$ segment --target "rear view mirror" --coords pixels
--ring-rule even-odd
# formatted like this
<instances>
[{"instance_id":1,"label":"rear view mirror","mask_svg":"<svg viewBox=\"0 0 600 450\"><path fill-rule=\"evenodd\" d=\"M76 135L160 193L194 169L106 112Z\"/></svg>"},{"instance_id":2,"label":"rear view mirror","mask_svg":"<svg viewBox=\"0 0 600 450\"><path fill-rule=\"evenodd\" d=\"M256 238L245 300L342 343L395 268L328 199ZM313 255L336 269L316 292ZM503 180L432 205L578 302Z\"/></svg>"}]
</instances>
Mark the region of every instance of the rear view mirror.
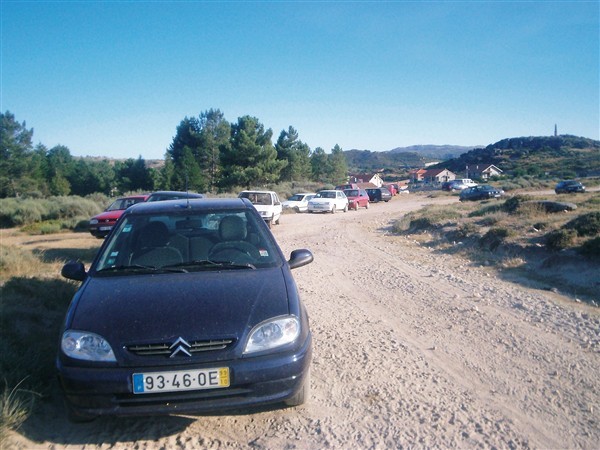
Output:
<instances>
[{"instance_id":1,"label":"rear view mirror","mask_svg":"<svg viewBox=\"0 0 600 450\"><path fill-rule=\"evenodd\" d=\"M299 249L291 252L290 259L288 262L290 269L294 269L308 264L312 262L314 258L310 250L304 249Z\"/></svg>"},{"instance_id":2,"label":"rear view mirror","mask_svg":"<svg viewBox=\"0 0 600 450\"><path fill-rule=\"evenodd\" d=\"M62 276L68 279L79 281L83 281L86 276L86 272L83 263L76 261L68 261L63 267L61 271Z\"/></svg>"}]
</instances>

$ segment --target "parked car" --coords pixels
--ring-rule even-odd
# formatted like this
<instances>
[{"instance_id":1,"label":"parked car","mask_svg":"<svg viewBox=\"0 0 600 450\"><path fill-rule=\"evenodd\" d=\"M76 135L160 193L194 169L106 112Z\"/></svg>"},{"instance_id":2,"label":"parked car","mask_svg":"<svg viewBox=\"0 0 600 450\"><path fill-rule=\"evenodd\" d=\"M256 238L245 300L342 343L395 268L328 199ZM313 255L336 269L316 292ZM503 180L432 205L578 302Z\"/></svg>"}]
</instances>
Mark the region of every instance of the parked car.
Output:
<instances>
[{"instance_id":1,"label":"parked car","mask_svg":"<svg viewBox=\"0 0 600 450\"><path fill-rule=\"evenodd\" d=\"M581 182L574 180L565 180L558 183L555 187L555 194L566 193L585 193L585 186Z\"/></svg>"},{"instance_id":2,"label":"parked car","mask_svg":"<svg viewBox=\"0 0 600 450\"><path fill-rule=\"evenodd\" d=\"M393 183L388 186L388 187L390 191L394 195L396 195L400 193L401 188L399 184L397 183ZM392 188L394 189L391 189Z\"/></svg>"},{"instance_id":3,"label":"parked car","mask_svg":"<svg viewBox=\"0 0 600 450\"><path fill-rule=\"evenodd\" d=\"M478 185L468 188L461 191L459 198L460 201L472 201L483 200L493 198L501 198L504 194L504 190L488 185Z\"/></svg>"},{"instance_id":4,"label":"parked car","mask_svg":"<svg viewBox=\"0 0 600 450\"><path fill-rule=\"evenodd\" d=\"M390 192L392 196L393 196L397 195L398 191L397 186L393 184L389 184L385 186Z\"/></svg>"},{"instance_id":5,"label":"parked car","mask_svg":"<svg viewBox=\"0 0 600 450\"><path fill-rule=\"evenodd\" d=\"M104 242L87 272L82 263L71 261L62 268L63 277L82 282L67 312L62 330L56 363L69 417L75 421L86 421L98 416L213 412L279 402L294 406L307 401L312 346L307 311L300 298L291 270L312 262L314 256L306 249L293 250L287 261L259 213L247 199L193 199L188 202L170 201L137 204L125 211L112 233Z\"/></svg>"},{"instance_id":6,"label":"parked car","mask_svg":"<svg viewBox=\"0 0 600 450\"><path fill-rule=\"evenodd\" d=\"M105 238L110 232L119 218L128 207L140 202L144 202L148 197L147 193L143 195L129 196L127 197L119 198L113 202L106 208L104 212L91 218L89 222L89 230L92 235L98 238Z\"/></svg>"},{"instance_id":7,"label":"parked car","mask_svg":"<svg viewBox=\"0 0 600 450\"><path fill-rule=\"evenodd\" d=\"M359 188L358 184L354 183L349 183L347 184L339 185L335 187L335 190L338 190L343 191L349 189L359 189Z\"/></svg>"},{"instance_id":8,"label":"parked car","mask_svg":"<svg viewBox=\"0 0 600 450\"><path fill-rule=\"evenodd\" d=\"M149 202L172 200L183 199L204 198L203 194L196 193L192 192L180 191L157 191L152 193L151 194L146 201Z\"/></svg>"},{"instance_id":9,"label":"parked car","mask_svg":"<svg viewBox=\"0 0 600 450\"><path fill-rule=\"evenodd\" d=\"M282 204L278 196L278 194L273 191L243 191L237 196L240 198L248 198L253 205L267 224L270 229L273 224L280 224L280 219L282 211Z\"/></svg>"},{"instance_id":10,"label":"parked car","mask_svg":"<svg viewBox=\"0 0 600 450\"><path fill-rule=\"evenodd\" d=\"M452 191L452 185L454 182L454 180L449 180L451 181L446 181L441 184L441 190L448 191Z\"/></svg>"},{"instance_id":11,"label":"parked car","mask_svg":"<svg viewBox=\"0 0 600 450\"><path fill-rule=\"evenodd\" d=\"M343 191L337 190L322 190L312 199L308 203L308 213L321 212L326 212L335 213L338 209L347 212L348 208L348 199Z\"/></svg>"},{"instance_id":12,"label":"parked car","mask_svg":"<svg viewBox=\"0 0 600 450\"><path fill-rule=\"evenodd\" d=\"M366 189L370 202L377 202L382 201L387 202L391 200L392 196L389 190L384 187L378 188L372 188Z\"/></svg>"},{"instance_id":13,"label":"parked car","mask_svg":"<svg viewBox=\"0 0 600 450\"><path fill-rule=\"evenodd\" d=\"M476 186L479 184L469 179L457 179L446 182L442 183L441 190L451 191L455 191L459 190L461 191L470 187Z\"/></svg>"},{"instance_id":14,"label":"parked car","mask_svg":"<svg viewBox=\"0 0 600 450\"><path fill-rule=\"evenodd\" d=\"M308 201L314 197L317 193L297 193L292 196L282 203L283 210L289 209L293 209L297 212L306 212L308 208Z\"/></svg>"},{"instance_id":15,"label":"parked car","mask_svg":"<svg viewBox=\"0 0 600 450\"><path fill-rule=\"evenodd\" d=\"M370 202L369 197L367 193L364 189L348 189L343 191L348 199L348 205L349 209L358 210L359 207L364 207L368 209Z\"/></svg>"}]
</instances>

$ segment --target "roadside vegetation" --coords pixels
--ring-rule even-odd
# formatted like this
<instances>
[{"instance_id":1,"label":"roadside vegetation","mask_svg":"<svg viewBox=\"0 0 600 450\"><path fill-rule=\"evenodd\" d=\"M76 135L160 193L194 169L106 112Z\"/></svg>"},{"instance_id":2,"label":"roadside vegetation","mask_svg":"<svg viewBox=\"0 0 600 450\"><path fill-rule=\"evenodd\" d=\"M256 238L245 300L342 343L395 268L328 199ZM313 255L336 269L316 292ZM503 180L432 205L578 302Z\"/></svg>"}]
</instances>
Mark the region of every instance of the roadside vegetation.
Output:
<instances>
[{"instance_id":1,"label":"roadside vegetation","mask_svg":"<svg viewBox=\"0 0 600 450\"><path fill-rule=\"evenodd\" d=\"M2 284L0 288L1 313L0 318L0 373L2 373L2 392L0 396L0 448L9 429L17 429L28 417L37 401L50 395L55 376L53 363L56 352L56 338L68 304L76 289L76 285L58 278L62 261L56 260L47 260L45 254L36 254L16 247L0 245L0 276Z\"/></svg>"},{"instance_id":2,"label":"roadside vegetation","mask_svg":"<svg viewBox=\"0 0 600 450\"><path fill-rule=\"evenodd\" d=\"M592 304L598 304L598 286L588 279L582 285L577 282L577 271L582 275L586 271L592 274L600 272L600 191L576 195L552 195L545 197L516 194L503 199L478 202L466 202L451 206L432 206L410 213L395 221L392 228L395 233L413 236L417 240L435 248L441 252L459 254L474 263L494 266L503 271L524 275L549 289L566 292Z\"/></svg>"}]
</instances>

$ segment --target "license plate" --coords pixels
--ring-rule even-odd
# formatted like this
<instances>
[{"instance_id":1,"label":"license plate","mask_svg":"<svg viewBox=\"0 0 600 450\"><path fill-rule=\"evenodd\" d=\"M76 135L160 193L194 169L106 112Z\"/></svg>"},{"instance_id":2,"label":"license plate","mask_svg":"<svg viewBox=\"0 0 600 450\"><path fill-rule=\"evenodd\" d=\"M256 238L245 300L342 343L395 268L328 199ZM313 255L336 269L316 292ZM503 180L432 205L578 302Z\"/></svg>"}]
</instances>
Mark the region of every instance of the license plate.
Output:
<instances>
[{"instance_id":1,"label":"license plate","mask_svg":"<svg viewBox=\"0 0 600 450\"><path fill-rule=\"evenodd\" d=\"M133 394L139 394L192 390L198 390L222 388L230 387L229 368L213 368L211 369L203 369L188 371L175 371L144 373L137 373L133 374Z\"/></svg>"},{"instance_id":2,"label":"license plate","mask_svg":"<svg viewBox=\"0 0 600 450\"><path fill-rule=\"evenodd\" d=\"M99 230L102 231L108 231L112 229L112 226L105 226L103 227L99 227Z\"/></svg>"}]
</instances>

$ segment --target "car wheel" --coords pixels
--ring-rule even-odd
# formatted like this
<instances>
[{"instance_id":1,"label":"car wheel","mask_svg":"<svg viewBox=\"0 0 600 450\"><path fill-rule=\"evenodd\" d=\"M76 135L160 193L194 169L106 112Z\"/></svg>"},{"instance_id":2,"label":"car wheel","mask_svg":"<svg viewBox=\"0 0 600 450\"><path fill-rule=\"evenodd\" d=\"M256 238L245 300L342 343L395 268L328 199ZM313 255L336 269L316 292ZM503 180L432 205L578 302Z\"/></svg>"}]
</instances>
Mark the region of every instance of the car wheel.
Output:
<instances>
[{"instance_id":1,"label":"car wheel","mask_svg":"<svg viewBox=\"0 0 600 450\"><path fill-rule=\"evenodd\" d=\"M269 229L273 228L272 227L272 218L266 221L266 222Z\"/></svg>"},{"instance_id":2,"label":"car wheel","mask_svg":"<svg viewBox=\"0 0 600 450\"><path fill-rule=\"evenodd\" d=\"M365 206L366 209L370 208L369 207L370 202L367 202Z\"/></svg>"},{"instance_id":3,"label":"car wheel","mask_svg":"<svg viewBox=\"0 0 600 450\"><path fill-rule=\"evenodd\" d=\"M347 203L344 207L343 212L347 212L348 210L348 205ZM356 211L358 208L357 206Z\"/></svg>"},{"instance_id":4,"label":"car wheel","mask_svg":"<svg viewBox=\"0 0 600 450\"><path fill-rule=\"evenodd\" d=\"M275 222L276 225L279 225L280 223L280 215L277 220Z\"/></svg>"},{"instance_id":5,"label":"car wheel","mask_svg":"<svg viewBox=\"0 0 600 450\"><path fill-rule=\"evenodd\" d=\"M310 394L310 369L308 371L301 389L300 388L299 392L289 399L285 400L285 404L290 407L300 406L301 405L308 401Z\"/></svg>"},{"instance_id":6,"label":"car wheel","mask_svg":"<svg viewBox=\"0 0 600 450\"><path fill-rule=\"evenodd\" d=\"M336 206L334 203L332 206L331 213L334 214L335 214L336 210Z\"/></svg>"}]
</instances>

